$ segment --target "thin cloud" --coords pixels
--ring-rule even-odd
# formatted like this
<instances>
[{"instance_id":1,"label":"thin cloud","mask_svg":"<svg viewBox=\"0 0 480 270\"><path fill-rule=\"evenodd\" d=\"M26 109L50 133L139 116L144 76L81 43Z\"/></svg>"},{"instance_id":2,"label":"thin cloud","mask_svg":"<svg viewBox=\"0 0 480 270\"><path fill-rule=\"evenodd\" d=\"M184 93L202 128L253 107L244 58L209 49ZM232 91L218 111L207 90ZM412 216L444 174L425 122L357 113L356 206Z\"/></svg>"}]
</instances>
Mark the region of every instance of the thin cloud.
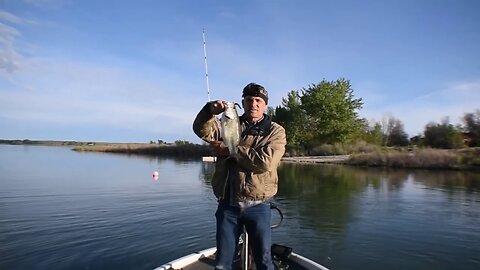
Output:
<instances>
[{"instance_id":1,"label":"thin cloud","mask_svg":"<svg viewBox=\"0 0 480 270\"><path fill-rule=\"evenodd\" d=\"M34 6L38 8L47 9L59 9L69 2L69 0L23 0L23 2L29 5Z\"/></svg>"},{"instance_id":2,"label":"thin cloud","mask_svg":"<svg viewBox=\"0 0 480 270\"><path fill-rule=\"evenodd\" d=\"M179 76L171 73L156 72L160 79L143 78L121 68L110 68L74 61L70 61L63 59L29 59L29 67L11 77L13 82L10 91L0 91L0 102L5 105L0 108L0 117L6 121L23 123L38 122L43 122L46 127L60 125L82 127L86 129L93 125L131 129L148 132L165 132L165 127L168 127L168 131L183 134L190 134L191 121L204 100L190 97L186 94L193 86L186 83L181 83Z\"/></svg>"},{"instance_id":3,"label":"thin cloud","mask_svg":"<svg viewBox=\"0 0 480 270\"><path fill-rule=\"evenodd\" d=\"M12 27L8 25L4 24L0 22L0 72L2 71L6 72L11 73L19 69L21 56L17 51L15 47L15 41L20 35L19 31ZM0 21L5 17L9 17L5 14L0 14Z\"/></svg>"},{"instance_id":4,"label":"thin cloud","mask_svg":"<svg viewBox=\"0 0 480 270\"><path fill-rule=\"evenodd\" d=\"M0 10L0 21L4 21L16 24L22 24L26 21L25 20L19 17L5 11Z\"/></svg>"},{"instance_id":5,"label":"thin cloud","mask_svg":"<svg viewBox=\"0 0 480 270\"><path fill-rule=\"evenodd\" d=\"M386 103L381 107L377 107L362 111L362 116L368 119L380 119L384 114L388 113L403 122L407 133L411 136L423 133L425 127L429 122L440 123L445 117L449 118L451 124L462 124L462 118L465 113L473 112L480 108L479 102L480 98L480 81L467 81L463 82L452 83L443 88L425 95L414 97L410 100L397 103Z\"/></svg>"}]
</instances>

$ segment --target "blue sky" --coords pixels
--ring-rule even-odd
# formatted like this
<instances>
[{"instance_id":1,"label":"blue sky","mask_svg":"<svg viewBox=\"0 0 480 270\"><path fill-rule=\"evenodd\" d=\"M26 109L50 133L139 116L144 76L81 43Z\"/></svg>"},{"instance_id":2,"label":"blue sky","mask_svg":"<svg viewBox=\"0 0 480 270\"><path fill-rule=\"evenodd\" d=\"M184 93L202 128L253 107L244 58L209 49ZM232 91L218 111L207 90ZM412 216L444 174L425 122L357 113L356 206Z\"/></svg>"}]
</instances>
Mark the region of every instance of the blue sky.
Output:
<instances>
[{"instance_id":1,"label":"blue sky","mask_svg":"<svg viewBox=\"0 0 480 270\"><path fill-rule=\"evenodd\" d=\"M289 91L302 89L322 80L349 79L356 97L364 100L360 115L371 121L379 121L391 115L403 122L407 133L411 136L421 133L428 122L439 122L447 116L453 124L461 123L461 117L480 108L480 1L472 0L312 1L271 0L267 1L184 1L0 0L0 139L37 139L130 142L146 142L160 139L171 142L178 139L199 142L191 130L193 118L207 100L202 31L206 29L208 63L211 98L240 102L241 89L250 81L265 85L270 94L270 106L278 106Z\"/></svg>"}]
</instances>

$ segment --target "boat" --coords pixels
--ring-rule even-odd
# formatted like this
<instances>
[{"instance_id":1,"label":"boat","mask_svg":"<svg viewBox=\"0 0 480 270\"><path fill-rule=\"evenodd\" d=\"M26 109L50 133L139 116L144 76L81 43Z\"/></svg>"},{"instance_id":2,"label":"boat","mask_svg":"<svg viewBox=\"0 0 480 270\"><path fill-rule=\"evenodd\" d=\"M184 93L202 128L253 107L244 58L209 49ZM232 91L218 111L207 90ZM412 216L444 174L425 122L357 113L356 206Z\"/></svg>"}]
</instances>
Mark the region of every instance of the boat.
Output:
<instances>
[{"instance_id":1,"label":"boat","mask_svg":"<svg viewBox=\"0 0 480 270\"><path fill-rule=\"evenodd\" d=\"M275 269L282 270L329 270L329 269L312 260L295 253L291 247L275 244L273 244L271 250ZM215 259L216 247L212 247L204 250L198 251L164 264L154 269L155 270L213 270L215 267ZM244 231L239 240L238 247L239 253L235 262L237 269L247 270L248 269L255 269L248 243L248 234ZM275 205L271 203L271 208L277 210L281 218L279 223L272 226L272 228L279 227L283 220L283 215L279 208Z\"/></svg>"},{"instance_id":2,"label":"boat","mask_svg":"<svg viewBox=\"0 0 480 270\"><path fill-rule=\"evenodd\" d=\"M215 257L216 248L212 247L201 251L199 251L164 264L154 269L155 270L207 270L213 270L215 267ZM290 248L273 244L272 251L276 248L280 250L287 250L287 253L282 254L282 252L275 254L273 252L275 269L302 270L327 270L329 269L307 258L293 252L292 253ZM249 268L239 268L242 269L251 269ZM281 255L286 255L285 257L281 257Z\"/></svg>"}]
</instances>

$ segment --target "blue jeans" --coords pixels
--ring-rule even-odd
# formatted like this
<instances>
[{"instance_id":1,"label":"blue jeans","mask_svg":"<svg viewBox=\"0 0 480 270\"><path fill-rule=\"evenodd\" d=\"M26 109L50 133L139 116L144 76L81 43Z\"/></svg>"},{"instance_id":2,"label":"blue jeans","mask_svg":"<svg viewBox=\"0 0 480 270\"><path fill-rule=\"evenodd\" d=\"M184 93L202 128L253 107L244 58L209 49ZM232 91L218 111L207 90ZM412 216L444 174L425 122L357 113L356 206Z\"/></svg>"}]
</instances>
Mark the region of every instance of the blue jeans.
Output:
<instances>
[{"instance_id":1,"label":"blue jeans","mask_svg":"<svg viewBox=\"0 0 480 270\"><path fill-rule=\"evenodd\" d=\"M264 203L243 209L229 205L228 203L220 202L215 215L217 223L216 240L217 249L216 260L216 269L232 269L235 256L237 251L236 247L244 225L249 236L249 241L251 244L254 259L257 270L274 270L271 253L271 211L269 203Z\"/></svg>"}]
</instances>

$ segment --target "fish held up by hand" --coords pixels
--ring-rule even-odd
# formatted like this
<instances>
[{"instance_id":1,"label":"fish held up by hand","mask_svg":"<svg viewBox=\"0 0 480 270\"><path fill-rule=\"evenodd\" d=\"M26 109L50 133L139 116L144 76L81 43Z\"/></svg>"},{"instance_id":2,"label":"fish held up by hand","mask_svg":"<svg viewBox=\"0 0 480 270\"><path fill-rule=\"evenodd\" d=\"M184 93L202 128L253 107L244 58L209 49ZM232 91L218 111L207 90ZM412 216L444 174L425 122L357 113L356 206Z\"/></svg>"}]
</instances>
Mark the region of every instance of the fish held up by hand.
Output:
<instances>
[{"instance_id":1,"label":"fish held up by hand","mask_svg":"<svg viewBox=\"0 0 480 270\"><path fill-rule=\"evenodd\" d=\"M241 129L240 120L236 108L239 104L231 102L224 102L225 110L221 117L221 136L225 145L228 147L230 154L236 154L238 151L237 146L239 145L241 134Z\"/></svg>"}]
</instances>

